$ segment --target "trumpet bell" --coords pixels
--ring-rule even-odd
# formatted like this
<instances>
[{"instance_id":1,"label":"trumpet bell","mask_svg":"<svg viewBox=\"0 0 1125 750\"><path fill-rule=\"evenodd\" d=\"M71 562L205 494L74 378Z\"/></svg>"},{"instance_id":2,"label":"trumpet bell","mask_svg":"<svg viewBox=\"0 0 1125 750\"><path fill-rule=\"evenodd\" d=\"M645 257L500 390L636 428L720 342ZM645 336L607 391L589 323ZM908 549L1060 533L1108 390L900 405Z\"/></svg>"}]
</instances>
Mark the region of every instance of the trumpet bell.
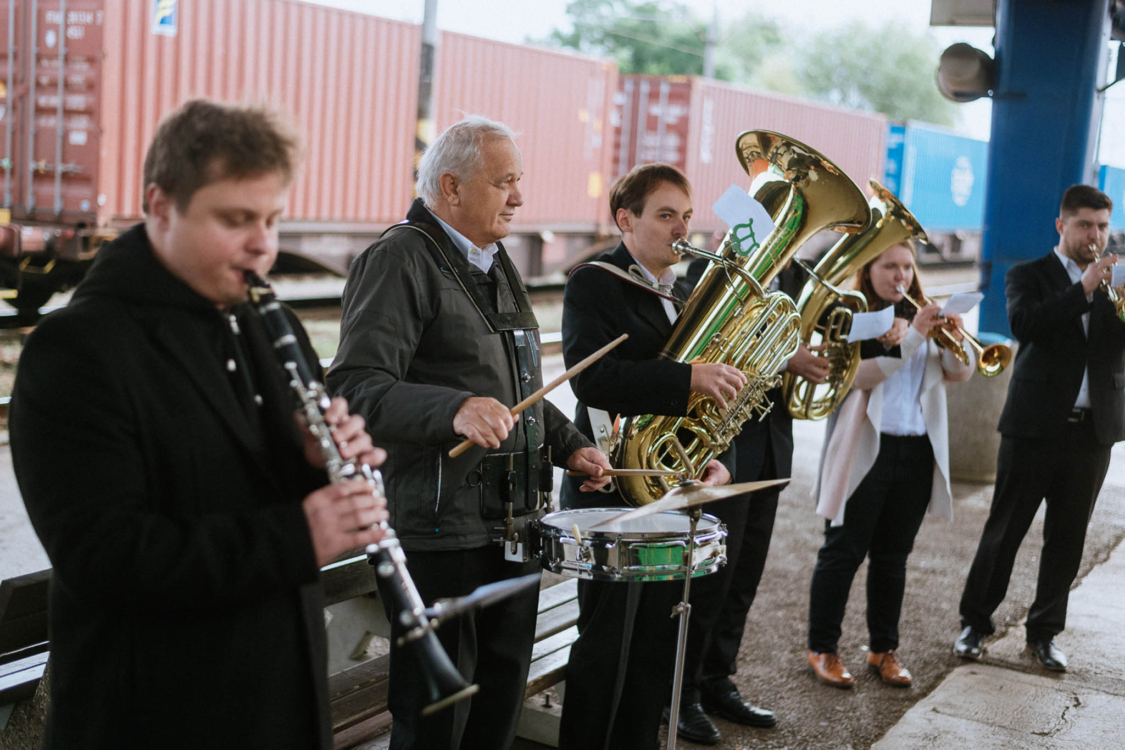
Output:
<instances>
[{"instance_id":1,"label":"trumpet bell","mask_svg":"<svg viewBox=\"0 0 1125 750\"><path fill-rule=\"evenodd\" d=\"M1010 347L1003 344L993 344L983 349L980 353L977 370L983 377L993 377L999 375L1011 363L1012 353Z\"/></svg>"}]
</instances>

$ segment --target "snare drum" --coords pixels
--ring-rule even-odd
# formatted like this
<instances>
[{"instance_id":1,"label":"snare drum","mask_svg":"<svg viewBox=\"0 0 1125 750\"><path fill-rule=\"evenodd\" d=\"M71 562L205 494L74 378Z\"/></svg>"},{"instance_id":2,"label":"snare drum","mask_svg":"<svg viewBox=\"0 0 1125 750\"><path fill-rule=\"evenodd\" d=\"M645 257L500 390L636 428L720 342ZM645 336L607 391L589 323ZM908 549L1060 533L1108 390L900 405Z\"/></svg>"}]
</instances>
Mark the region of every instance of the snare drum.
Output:
<instances>
[{"instance_id":1,"label":"snare drum","mask_svg":"<svg viewBox=\"0 0 1125 750\"><path fill-rule=\"evenodd\" d=\"M564 510L546 515L539 521L542 565L549 571L586 579L606 581L657 581L683 579L686 574L687 549L691 536L690 518L682 512L667 511L594 529L590 528L625 511L621 508ZM726 527L715 517L704 513L697 524L691 576L696 577L716 572L726 561ZM576 540L572 528L577 524L580 540Z\"/></svg>"}]
</instances>

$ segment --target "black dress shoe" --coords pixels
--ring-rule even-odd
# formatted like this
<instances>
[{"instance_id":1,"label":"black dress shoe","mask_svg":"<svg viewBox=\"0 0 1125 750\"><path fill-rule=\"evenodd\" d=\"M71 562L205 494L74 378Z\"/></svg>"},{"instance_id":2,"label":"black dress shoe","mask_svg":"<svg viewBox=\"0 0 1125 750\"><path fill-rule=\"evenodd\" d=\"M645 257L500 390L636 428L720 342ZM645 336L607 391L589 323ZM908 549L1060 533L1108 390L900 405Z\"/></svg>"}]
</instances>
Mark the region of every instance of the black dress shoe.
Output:
<instances>
[{"instance_id":1,"label":"black dress shoe","mask_svg":"<svg viewBox=\"0 0 1125 750\"><path fill-rule=\"evenodd\" d=\"M1055 646L1052 638L1047 638L1027 642L1027 649L1033 653L1042 666L1051 671L1062 672L1067 671L1067 656Z\"/></svg>"},{"instance_id":2,"label":"black dress shoe","mask_svg":"<svg viewBox=\"0 0 1125 750\"><path fill-rule=\"evenodd\" d=\"M735 688L727 691L713 692L704 691L702 698L702 707L707 713L714 714L733 722L753 727L764 728L770 728L776 725L776 717L771 711L754 706L745 701Z\"/></svg>"},{"instance_id":3,"label":"black dress shoe","mask_svg":"<svg viewBox=\"0 0 1125 750\"><path fill-rule=\"evenodd\" d=\"M702 706L698 703L682 705L678 719L677 736L694 742L706 745L715 745L719 743L722 735L703 710Z\"/></svg>"},{"instance_id":4,"label":"black dress shoe","mask_svg":"<svg viewBox=\"0 0 1125 750\"><path fill-rule=\"evenodd\" d=\"M983 655L983 634L971 626L966 626L963 630L953 646L953 652L956 656L979 661Z\"/></svg>"}]
</instances>

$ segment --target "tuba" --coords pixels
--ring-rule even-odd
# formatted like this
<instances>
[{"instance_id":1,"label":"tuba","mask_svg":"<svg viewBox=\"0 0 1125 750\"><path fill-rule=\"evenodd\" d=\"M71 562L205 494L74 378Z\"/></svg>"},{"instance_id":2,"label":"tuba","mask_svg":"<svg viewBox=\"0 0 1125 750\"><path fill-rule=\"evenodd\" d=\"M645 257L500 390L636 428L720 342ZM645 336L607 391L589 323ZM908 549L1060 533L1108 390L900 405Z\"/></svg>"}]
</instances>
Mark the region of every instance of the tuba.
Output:
<instances>
[{"instance_id":1,"label":"tuba","mask_svg":"<svg viewBox=\"0 0 1125 750\"><path fill-rule=\"evenodd\" d=\"M860 360L860 344L847 342L853 314L867 312L867 301L859 291L839 289L838 285L888 248L910 239L927 240L926 234L915 217L892 193L874 179L868 183L874 192L869 202L872 217L866 228L859 233L842 237L812 269L802 264L811 275L802 290L797 306L801 321L801 339L808 347L824 344L824 351L812 353L829 360L830 369L825 383L817 384L791 373L783 375L783 396L789 412L796 419L821 420L839 407L854 381Z\"/></svg>"},{"instance_id":2,"label":"tuba","mask_svg":"<svg viewBox=\"0 0 1125 750\"><path fill-rule=\"evenodd\" d=\"M765 207L776 227L761 238L754 235L752 223L735 226L728 232L716 254L697 253L713 259L684 308L659 358L686 363L723 363L739 368L748 381L724 411L711 398L692 393L685 416L640 415L627 417L611 448L611 462L618 468L671 470L689 478L728 447L745 420L756 414L764 416L770 408L766 393L781 382L777 373L799 344L800 322L793 301L784 294L764 290L805 241L823 229L857 232L868 223L869 211L861 191L835 164L813 149L793 139L768 131L750 131L740 134L735 144L739 161L752 180L749 194ZM620 476L615 481L626 502L643 506L658 499L672 487L664 477ZM698 252L681 240L674 247L679 252Z\"/></svg>"}]
</instances>

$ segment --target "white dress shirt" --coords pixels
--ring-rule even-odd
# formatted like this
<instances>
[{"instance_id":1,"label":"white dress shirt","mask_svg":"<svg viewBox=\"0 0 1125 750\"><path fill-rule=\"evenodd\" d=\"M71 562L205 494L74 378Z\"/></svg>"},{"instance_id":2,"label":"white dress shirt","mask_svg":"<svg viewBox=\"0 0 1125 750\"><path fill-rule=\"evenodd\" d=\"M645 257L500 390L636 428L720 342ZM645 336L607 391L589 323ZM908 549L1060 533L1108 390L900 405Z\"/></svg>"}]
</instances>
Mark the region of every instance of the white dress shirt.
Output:
<instances>
[{"instance_id":1,"label":"white dress shirt","mask_svg":"<svg viewBox=\"0 0 1125 750\"><path fill-rule=\"evenodd\" d=\"M491 268L498 248L496 243L492 243L483 248L476 247L470 240L453 228L430 210L431 214L454 243L465 255L471 264L487 274Z\"/></svg>"},{"instance_id":2,"label":"white dress shirt","mask_svg":"<svg viewBox=\"0 0 1125 750\"><path fill-rule=\"evenodd\" d=\"M666 268L659 279L658 279L633 257L635 264L646 280L655 285L659 285L666 288L668 294L672 294L672 286L677 278L674 271L671 267ZM664 310L670 322L675 323L678 313L672 301L661 297L660 300Z\"/></svg>"},{"instance_id":3,"label":"white dress shirt","mask_svg":"<svg viewBox=\"0 0 1125 750\"><path fill-rule=\"evenodd\" d=\"M1079 283L1084 271L1070 258L1062 253L1057 245L1054 251L1067 273L1072 283ZM1074 406L1076 408L1090 408L1088 363L1084 369L1082 382ZM1088 310L1081 318L1084 333L1088 339L1089 320L1090 314ZM1087 302L1092 302L1093 294L1086 294Z\"/></svg>"},{"instance_id":4,"label":"white dress shirt","mask_svg":"<svg viewBox=\"0 0 1125 750\"><path fill-rule=\"evenodd\" d=\"M927 434L920 398L924 372L926 367L927 346L923 343L903 365L887 378L883 385L883 400L880 433L902 436L919 436Z\"/></svg>"}]
</instances>

